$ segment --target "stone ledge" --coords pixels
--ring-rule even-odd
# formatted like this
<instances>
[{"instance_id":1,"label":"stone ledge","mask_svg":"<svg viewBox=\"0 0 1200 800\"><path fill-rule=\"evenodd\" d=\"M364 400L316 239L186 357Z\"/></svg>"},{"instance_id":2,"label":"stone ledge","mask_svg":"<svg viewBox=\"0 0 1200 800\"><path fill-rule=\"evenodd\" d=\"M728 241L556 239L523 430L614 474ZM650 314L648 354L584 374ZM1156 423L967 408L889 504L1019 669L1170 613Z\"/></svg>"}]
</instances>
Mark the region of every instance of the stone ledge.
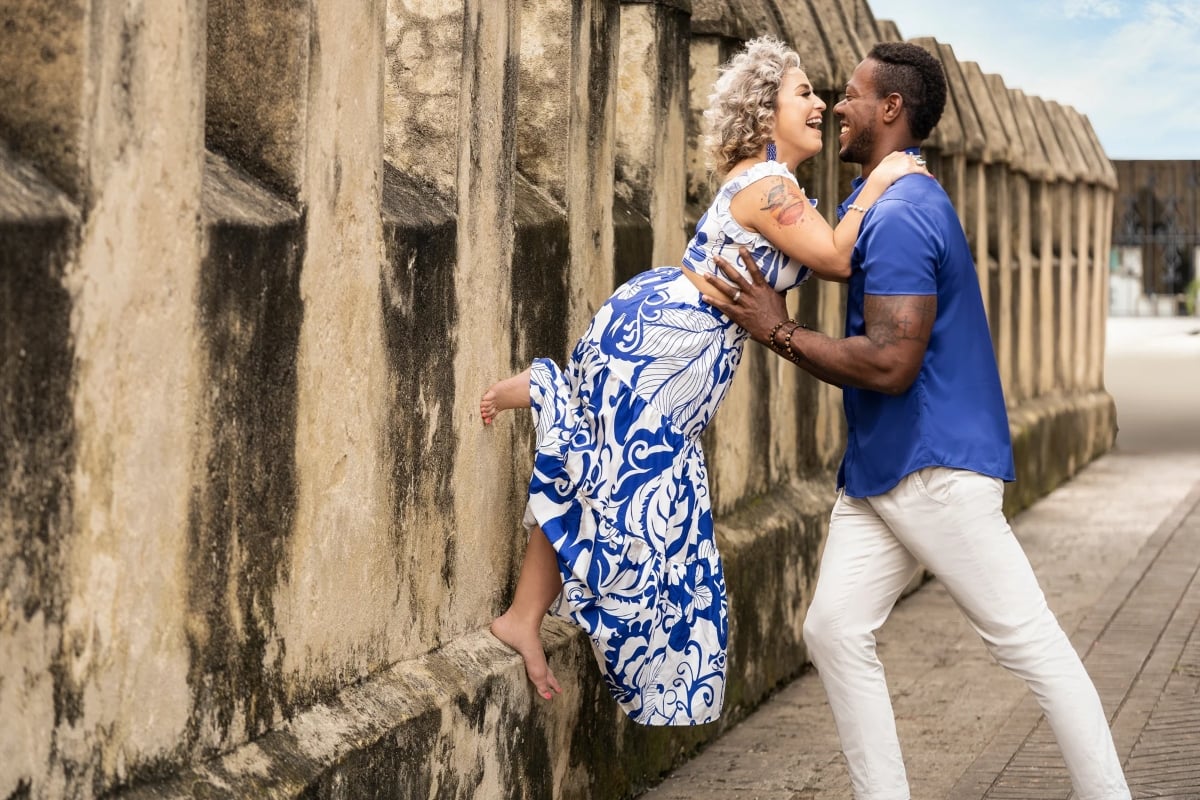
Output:
<instances>
[{"instance_id":1,"label":"stone ledge","mask_svg":"<svg viewBox=\"0 0 1200 800\"><path fill-rule=\"evenodd\" d=\"M303 798L378 796L475 798L525 796L576 798L621 798L644 788L751 712L772 691L801 672L808 661L800 633L834 496L832 473L815 480L788 482L767 496L751 499L717 526L730 596L731 630L729 678L724 718L713 725L679 729L650 729L631 724L607 695L584 637L565 621L547 619L542 639L565 692L552 703L537 701L526 683L519 658L481 629L428 654L399 664L294 717L283 726L230 753L182 771L163 783L139 786L120 795L127 800L204 797ZM1010 513L1030 503L1112 445L1115 415L1111 397L1102 391L1079 396L1043 398L1009 411L1021 481L1008 487L1006 506Z\"/></svg>"},{"instance_id":2,"label":"stone ledge","mask_svg":"<svg viewBox=\"0 0 1200 800\"><path fill-rule=\"evenodd\" d=\"M1052 395L1034 399L1009 410L1010 427L1013 443L1017 480L1005 488L1005 511L1009 518L1047 494L1097 457L1112 448L1117 430L1115 402L1107 392L1099 390L1076 395Z\"/></svg>"},{"instance_id":3,"label":"stone ledge","mask_svg":"<svg viewBox=\"0 0 1200 800\"><path fill-rule=\"evenodd\" d=\"M333 701L309 708L280 727L231 752L178 772L166 781L131 788L118 796L129 799L208 797L285 798L341 796L486 797L494 796L623 797L648 785L750 711L775 688L800 672L806 661L800 631L832 495L832 476L817 482L796 482L780 488L774 495L750 501L718 528L731 598L730 680L723 720L696 728L654 729L631 724L607 695L584 637L565 621L547 619L542 639L565 692L551 704L538 701L526 683L519 658L481 629L428 654L396 665L340 693ZM745 602L751 591L761 602Z\"/></svg>"}]
</instances>

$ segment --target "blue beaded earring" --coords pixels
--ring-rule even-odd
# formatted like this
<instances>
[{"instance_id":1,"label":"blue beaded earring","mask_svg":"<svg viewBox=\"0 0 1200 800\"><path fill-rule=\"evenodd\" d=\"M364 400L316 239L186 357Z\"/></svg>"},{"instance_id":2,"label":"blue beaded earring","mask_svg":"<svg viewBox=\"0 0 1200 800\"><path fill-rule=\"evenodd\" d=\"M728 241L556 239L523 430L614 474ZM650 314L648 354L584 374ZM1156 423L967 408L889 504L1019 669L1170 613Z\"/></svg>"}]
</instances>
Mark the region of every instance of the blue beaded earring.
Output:
<instances>
[{"instance_id":1,"label":"blue beaded earring","mask_svg":"<svg viewBox=\"0 0 1200 800\"><path fill-rule=\"evenodd\" d=\"M768 141L766 148L766 156L768 161L775 161L777 154L776 144L772 141Z\"/></svg>"}]
</instances>

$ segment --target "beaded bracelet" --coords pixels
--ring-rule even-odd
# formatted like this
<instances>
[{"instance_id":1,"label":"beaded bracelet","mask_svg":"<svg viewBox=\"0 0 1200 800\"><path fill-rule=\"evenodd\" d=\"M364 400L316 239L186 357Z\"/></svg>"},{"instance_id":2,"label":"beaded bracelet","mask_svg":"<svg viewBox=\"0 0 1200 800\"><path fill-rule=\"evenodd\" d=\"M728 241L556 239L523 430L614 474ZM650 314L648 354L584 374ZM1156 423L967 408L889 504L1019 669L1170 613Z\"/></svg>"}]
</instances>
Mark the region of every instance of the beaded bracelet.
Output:
<instances>
[{"instance_id":1,"label":"beaded bracelet","mask_svg":"<svg viewBox=\"0 0 1200 800\"><path fill-rule=\"evenodd\" d=\"M799 323L795 323L785 336L784 342L784 346L786 350L786 356L789 361L796 362L796 355L793 349L791 341L796 330L802 327L806 327Z\"/></svg>"},{"instance_id":2,"label":"beaded bracelet","mask_svg":"<svg viewBox=\"0 0 1200 800\"><path fill-rule=\"evenodd\" d=\"M775 336L782 327L784 325L794 320L786 319L777 323L772 329L768 338L768 343L770 347L780 353L779 347L776 343Z\"/></svg>"},{"instance_id":3,"label":"beaded bracelet","mask_svg":"<svg viewBox=\"0 0 1200 800\"><path fill-rule=\"evenodd\" d=\"M863 207L853 203L846 206L848 211L857 211L866 214L867 209Z\"/></svg>"},{"instance_id":4,"label":"beaded bracelet","mask_svg":"<svg viewBox=\"0 0 1200 800\"><path fill-rule=\"evenodd\" d=\"M768 340L769 346L777 353L787 358L795 363L797 354L794 351L791 345L791 339L796 330L802 328L807 330L808 326L793 319L788 319L776 324L772 330ZM783 344L777 344L775 336L783 326L790 323L792 327L787 333Z\"/></svg>"}]
</instances>

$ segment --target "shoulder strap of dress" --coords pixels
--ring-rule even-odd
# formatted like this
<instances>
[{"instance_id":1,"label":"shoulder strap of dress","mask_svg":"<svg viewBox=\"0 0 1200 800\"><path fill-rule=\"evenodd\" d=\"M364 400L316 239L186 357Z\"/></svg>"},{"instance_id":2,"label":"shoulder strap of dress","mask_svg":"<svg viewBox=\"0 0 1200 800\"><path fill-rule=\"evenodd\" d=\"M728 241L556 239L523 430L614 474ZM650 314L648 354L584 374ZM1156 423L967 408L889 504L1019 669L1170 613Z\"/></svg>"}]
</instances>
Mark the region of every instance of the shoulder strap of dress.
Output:
<instances>
[{"instance_id":1,"label":"shoulder strap of dress","mask_svg":"<svg viewBox=\"0 0 1200 800\"><path fill-rule=\"evenodd\" d=\"M795 182L795 175L786 164L776 161L765 161L757 163L747 170L726 182L722 187L721 192L726 198L731 198L744 187L764 177L771 175L777 175L788 178Z\"/></svg>"}]
</instances>

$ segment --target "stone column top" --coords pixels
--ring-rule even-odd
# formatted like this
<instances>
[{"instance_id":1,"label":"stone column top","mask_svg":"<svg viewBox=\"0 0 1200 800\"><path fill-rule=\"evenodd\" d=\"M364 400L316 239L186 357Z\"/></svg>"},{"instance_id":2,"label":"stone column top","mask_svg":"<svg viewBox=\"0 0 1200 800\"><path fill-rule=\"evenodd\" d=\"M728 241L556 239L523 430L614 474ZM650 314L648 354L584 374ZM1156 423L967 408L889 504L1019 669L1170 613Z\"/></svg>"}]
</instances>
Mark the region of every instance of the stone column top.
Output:
<instances>
[{"instance_id":1,"label":"stone column top","mask_svg":"<svg viewBox=\"0 0 1200 800\"><path fill-rule=\"evenodd\" d=\"M987 74L982 76L992 100L992 107L996 110L998 127L989 139L994 142L999 137L1003 137L1004 160L1013 168L1022 171L1028 170L1028 149L1014 110L1012 97L1001 76L997 74Z\"/></svg>"},{"instance_id":2,"label":"stone column top","mask_svg":"<svg viewBox=\"0 0 1200 800\"><path fill-rule=\"evenodd\" d=\"M782 39L786 37L779 24L769 0L695 0L692 4L691 28L693 35L715 35L743 41L748 41L759 36L772 35Z\"/></svg>"},{"instance_id":3,"label":"stone column top","mask_svg":"<svg viewBox=\"0 0 1200 800\"><path fill-rule=\"evenodd\" d=\"M1011 118L1008 126L1005 125L988 82L977 62L967 61L960 63L968 95L972 100L983 138L983 159L986 164L1012 162Z\"/></svg>"},{"instance_id":4,"label":"stone column top","mask_svg":"<svg viewBox=\"0 0 1200 800\"><path fill-rule=\"evenodd\" d=\"M1019 89L1010 89L1009 93L1015 117L1020 128L1025 148L1026 162L1024 171L1032 178L1040 180L1051 181L1057 177L1045 146L1039 133L1039 126L1044 123L1035 116L1031 98Z\"/></svg>"}]
</instances>

